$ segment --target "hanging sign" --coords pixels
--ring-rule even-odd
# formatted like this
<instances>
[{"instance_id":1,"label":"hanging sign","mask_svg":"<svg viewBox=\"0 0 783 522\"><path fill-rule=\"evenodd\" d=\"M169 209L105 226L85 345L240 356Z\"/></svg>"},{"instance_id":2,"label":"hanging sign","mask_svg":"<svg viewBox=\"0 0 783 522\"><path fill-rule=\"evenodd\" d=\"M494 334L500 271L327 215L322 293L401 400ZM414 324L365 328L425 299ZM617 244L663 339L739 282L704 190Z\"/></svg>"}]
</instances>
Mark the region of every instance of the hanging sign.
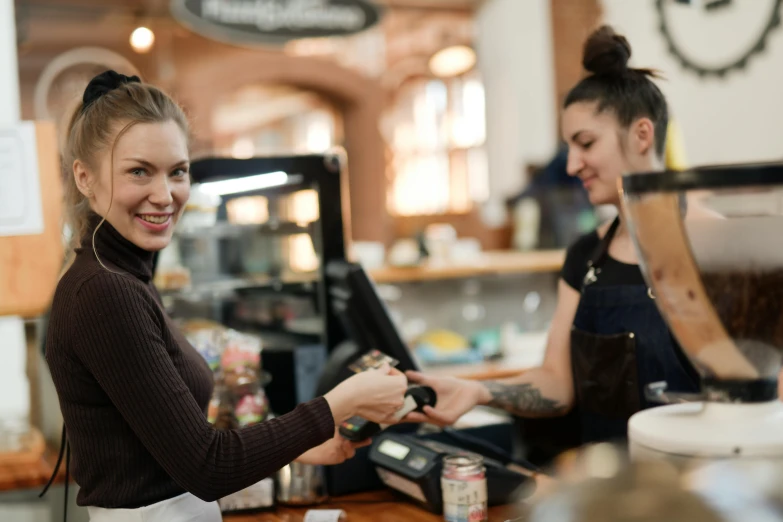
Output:
<instances>
[{"instance_id":1,"label":"hanging sign","mask_svg":"<svg viewBox=\"0 0 783 522\"><path fill-rule=\"evenodd\" d=\"M350 35L370 28L380 20L382 10L368 0L171 0L171 12L179 22L203 36L228 43L246 44L253 43L279 43L300 38Z\"/></svg>"}]
</instances>

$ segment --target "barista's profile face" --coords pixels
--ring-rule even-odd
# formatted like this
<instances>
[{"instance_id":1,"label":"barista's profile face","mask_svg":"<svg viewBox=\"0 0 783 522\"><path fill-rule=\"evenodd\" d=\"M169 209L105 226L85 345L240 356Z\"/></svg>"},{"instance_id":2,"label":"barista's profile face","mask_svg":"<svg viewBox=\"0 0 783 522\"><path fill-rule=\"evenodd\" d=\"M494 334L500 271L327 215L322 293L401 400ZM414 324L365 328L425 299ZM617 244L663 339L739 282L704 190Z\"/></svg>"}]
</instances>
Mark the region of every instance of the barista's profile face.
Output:
<instances>
[{"instance_id":1,"label":"barista's profile face","mask_svg":"<svg viewBox=\"0 0 783 522\"><path fill-rule=\"evenodd\" d=\"M598 102L576 102L564 109L562 119L563 137L569 147L567 170L569 175L578 177L582 182L589 195L590 200L594 205L619 204L618 182L622 175L633 172L644 172L656 170L654 127L649 118L639 118L626 129L621 125L612 109L598 111Z\"/></svg>"},{"instance_id":2,"label":"barista's profile face","mask_svg":"<svg viewBox=\"0 0 783 522\"><path fill-rule=\"evenodd\" d=\"M567 171L569 175L579 177L587 191L591 202L595 205L620 203L617 185L618 180L626 169L626 163L623 148L624 132L612 111L606 110L598 112L597 102L578 102L568 106L563 112L562 121L563 137L568 146L568 154Z\"/></svg>"}]
</instances>

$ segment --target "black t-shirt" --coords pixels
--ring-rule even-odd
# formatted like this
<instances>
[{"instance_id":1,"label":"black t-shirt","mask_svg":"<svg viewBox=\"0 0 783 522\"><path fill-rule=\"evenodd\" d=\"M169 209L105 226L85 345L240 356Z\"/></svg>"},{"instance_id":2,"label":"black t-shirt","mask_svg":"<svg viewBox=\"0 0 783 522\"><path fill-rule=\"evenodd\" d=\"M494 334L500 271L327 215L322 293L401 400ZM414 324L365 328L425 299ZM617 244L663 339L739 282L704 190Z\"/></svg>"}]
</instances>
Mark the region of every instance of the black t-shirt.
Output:
<instances>
[{"instance_id":1,"label":"black t-shirt","mask_svg":"<svg viewBox=\"0 0 783 522\"><path fill-rule=\"evenodd\" d=\"M567 251L561 274L562 279L570 286L576 290L581 291L584 278L588 270L588 263L594 255L600 242L598 232L594 231L579 238ZM632 285L641 285L645 284L639 265L623 263L607 255L603 261L600 272L594 285L603 286Z\"/></svg>"}]
</instances>

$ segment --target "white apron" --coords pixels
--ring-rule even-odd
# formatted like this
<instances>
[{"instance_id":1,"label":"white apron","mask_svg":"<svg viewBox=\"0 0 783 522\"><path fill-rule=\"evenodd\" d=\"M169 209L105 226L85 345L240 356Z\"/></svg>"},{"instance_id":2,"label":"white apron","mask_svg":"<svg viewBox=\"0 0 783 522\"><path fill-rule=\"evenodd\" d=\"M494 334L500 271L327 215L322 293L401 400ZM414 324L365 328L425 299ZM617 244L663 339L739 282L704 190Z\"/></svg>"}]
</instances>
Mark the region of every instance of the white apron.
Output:
<instances>
[{"instance_id":1,"label":"white apron","mask_svg":"<svg viewBox=\"0 0 783 522\"><path fill-rule=\"evenodd\" d=\"M144 507L132 509L111 509L95 507L87 507L91 522L222 522L222 515L217 502L204 502L188 492L179 496Z\"/></svg>"}]
</instances>

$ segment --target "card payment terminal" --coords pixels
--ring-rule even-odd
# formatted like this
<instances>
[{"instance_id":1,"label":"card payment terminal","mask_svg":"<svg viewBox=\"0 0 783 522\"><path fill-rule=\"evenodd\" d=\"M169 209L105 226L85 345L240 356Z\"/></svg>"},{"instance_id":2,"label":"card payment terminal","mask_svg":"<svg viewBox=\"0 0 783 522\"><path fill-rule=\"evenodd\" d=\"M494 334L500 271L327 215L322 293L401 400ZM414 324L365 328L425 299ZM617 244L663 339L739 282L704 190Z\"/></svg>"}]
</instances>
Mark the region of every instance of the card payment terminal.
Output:
<instances>
[{"instance_id":1,"label":"card payment terminal","mask_svg":"<svg viewBox=\"0 0 783 522\"><path fill-rule=\"evenodd\" d=\"M406 391L404 403L403 407L397 412L395 419L399 421L406 415L413 411L422 412L424 406L435 406L437 399L436 393L431 387L418 385L410 385ZM385 429L386 427L373 422L368 421L358 416L355 416L342 423L339 429L339 433L346 439L356 442L360 442L369 439Z\"/></svg>"},{"instance_id":2,"label":"card payment terminal","mask_svg":"<svg viewBox=\"0 0 783 522\"><path fill-rule=\"evenodd\" d=\"M377 437L370 451L370 459L384 484L406 495L431 512L441 514L443 510L441 486L442 460L447 455L474 455L470 451L438 442L408 435L385 432ZM483 456L486 472L489 506L508 504L518 502L529 496L535 488L535 480L529 476L509 469L499 461Z\"/></svg>"}]
</instances>

